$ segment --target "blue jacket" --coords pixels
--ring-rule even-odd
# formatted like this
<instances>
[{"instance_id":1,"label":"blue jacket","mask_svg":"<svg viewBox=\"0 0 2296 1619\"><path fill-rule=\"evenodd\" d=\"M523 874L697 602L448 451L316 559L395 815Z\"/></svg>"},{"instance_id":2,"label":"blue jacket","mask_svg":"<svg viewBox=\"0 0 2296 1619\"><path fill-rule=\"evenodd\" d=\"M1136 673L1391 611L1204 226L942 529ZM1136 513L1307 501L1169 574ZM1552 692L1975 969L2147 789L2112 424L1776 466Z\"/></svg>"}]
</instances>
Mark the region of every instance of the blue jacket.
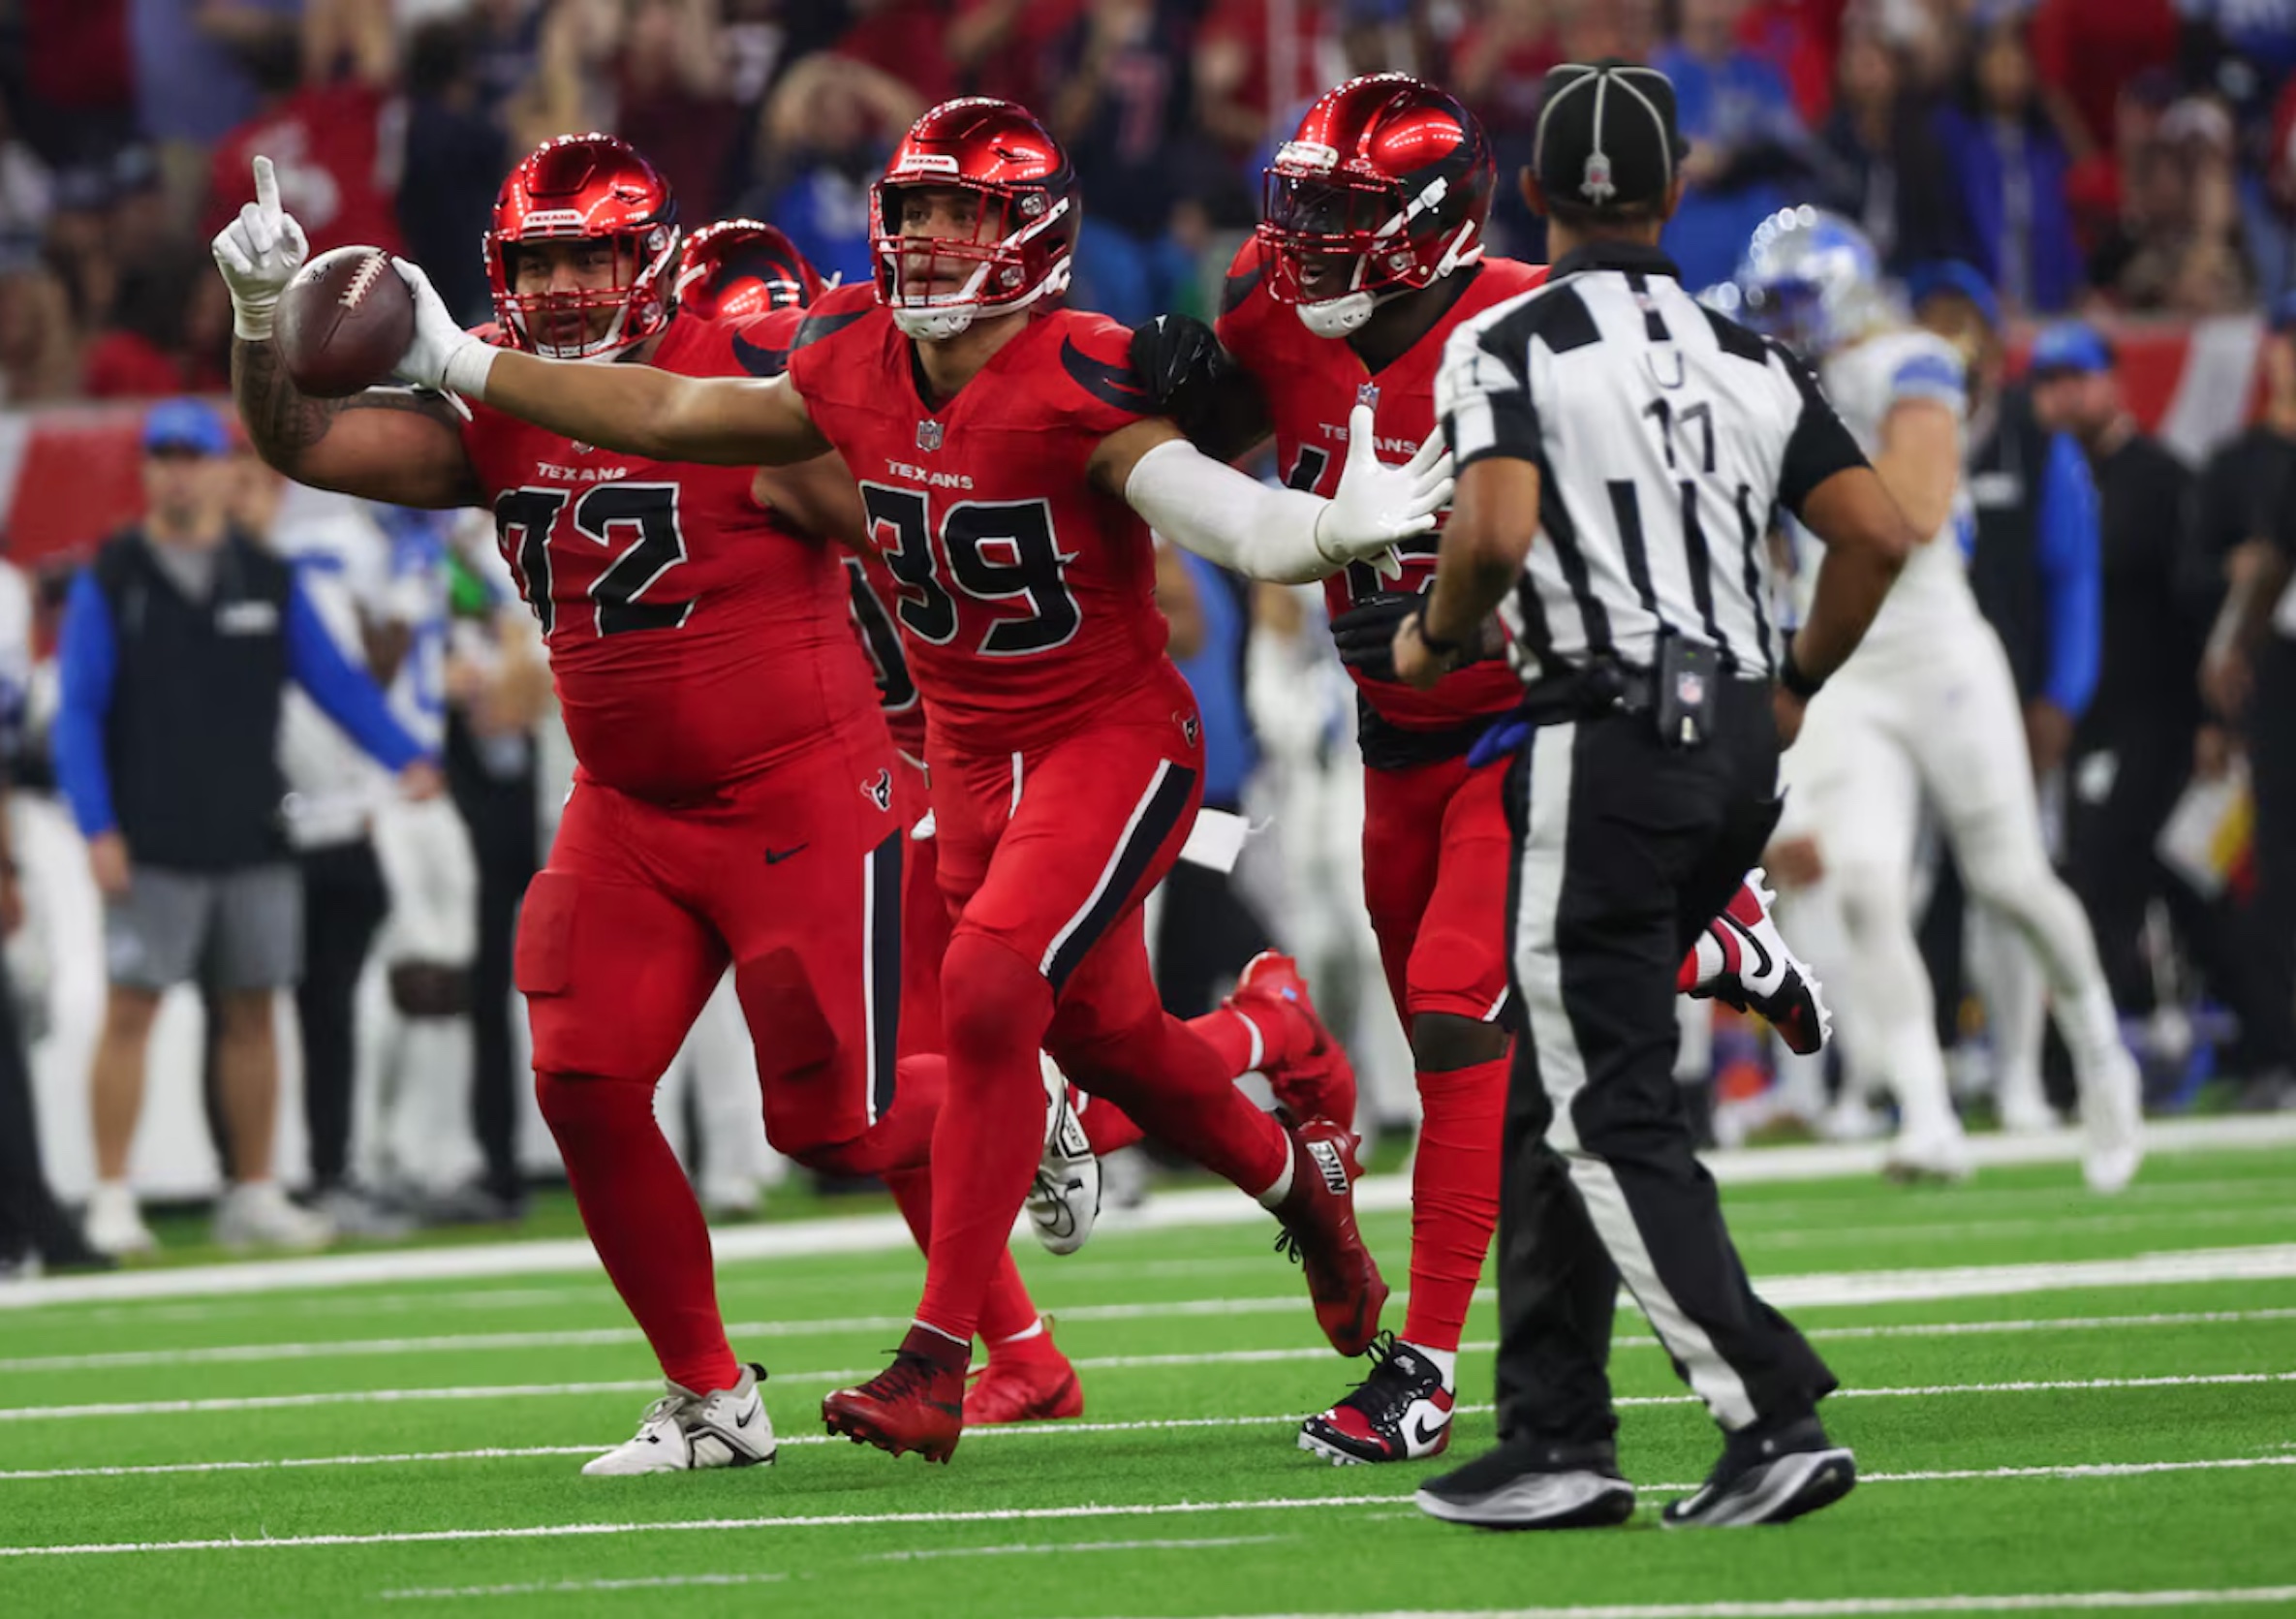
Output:
<instances>
[{"instance_id":1,"label":"blue jacket","mask_svg":"<svg viewBox=\"0 0 2296 1619\"><path fill-rule=\"evenodd\" d=\"M131 531L111 541L70 588L60 635L61 701L51 738L56 779L84 836L120 830L140 860L186 869L226 869L273 857L279 850L277 813L283 791L275 755L283 679L292 678L371 756L395 771L425 752L392 718L374 681L345 658L289 568L240 535L226 540L211 599L193 603L165 576L141 533Z\"/></svg>"}]
</instances>

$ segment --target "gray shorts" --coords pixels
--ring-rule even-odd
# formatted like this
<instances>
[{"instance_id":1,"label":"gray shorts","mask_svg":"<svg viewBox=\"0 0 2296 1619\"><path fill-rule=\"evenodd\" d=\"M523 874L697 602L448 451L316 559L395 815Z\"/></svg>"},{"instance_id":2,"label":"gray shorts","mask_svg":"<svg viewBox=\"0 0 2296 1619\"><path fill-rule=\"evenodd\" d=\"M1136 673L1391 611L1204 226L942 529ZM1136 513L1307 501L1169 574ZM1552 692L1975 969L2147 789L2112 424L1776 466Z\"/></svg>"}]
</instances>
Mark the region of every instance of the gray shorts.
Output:
<instances>
[{"instance_id":1,"label":"gray shorts","mask_svg":"<svg viewBox=\"0 0 2296 1619\"><path fill-rule=\"evenodd\" d=\"M302 950L302 899L299 876L294 865L283 862L220 873L189 872L135 865L128 893L106 907L106 943L109 981L124 987L161 991L180 983L200 982L225 992L291 987L300 977Z\"/></svg>"}]
</instances>

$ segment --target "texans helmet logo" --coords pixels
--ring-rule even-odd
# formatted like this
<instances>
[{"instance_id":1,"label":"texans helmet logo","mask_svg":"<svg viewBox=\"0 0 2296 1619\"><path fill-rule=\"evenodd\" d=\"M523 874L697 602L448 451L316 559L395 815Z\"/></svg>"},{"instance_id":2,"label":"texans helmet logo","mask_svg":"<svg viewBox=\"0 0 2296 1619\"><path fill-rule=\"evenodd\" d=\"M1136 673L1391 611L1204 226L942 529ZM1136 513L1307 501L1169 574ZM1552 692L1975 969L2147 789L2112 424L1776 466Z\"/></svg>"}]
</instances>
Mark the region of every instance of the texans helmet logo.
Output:
<instances>
[{"instance_id":1,"label":"texans helmet logo","mask_svg":"<svg viewBox=\"0 0 2296 1619\"><path fill-rule=\"evenodd\" d=\"M889 812L892 805L892 780L889 769L881 768L874 780L861 785L861 792L883 812Z\"/></svg>"}]
</instances>

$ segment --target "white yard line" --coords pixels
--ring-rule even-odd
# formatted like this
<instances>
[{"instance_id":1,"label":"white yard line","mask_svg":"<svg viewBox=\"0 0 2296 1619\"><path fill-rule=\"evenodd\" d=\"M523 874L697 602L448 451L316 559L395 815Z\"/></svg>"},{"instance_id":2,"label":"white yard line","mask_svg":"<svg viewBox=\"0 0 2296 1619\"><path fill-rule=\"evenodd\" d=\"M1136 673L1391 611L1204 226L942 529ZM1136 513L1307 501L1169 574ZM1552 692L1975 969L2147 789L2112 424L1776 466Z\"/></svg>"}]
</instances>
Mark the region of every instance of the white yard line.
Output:
<instances>
[{"instance_id":1,"label":"white yard line","mask_svg":"<svg viewBox=\"0 0 2296 1619\"><path fill-rule=\"evenodd\" d=\"M284 1299L260 1294L173 1303L106 1303L91 1301L47 1307L80 1311L74 1320L89 1323L147 1325L237 1319L257 1311L271 1319L288 1315L326 1317L461 1311L536 1309L611 1304L603 1275L589 1282L555 1286L452 1291L366 1292L351 1296L316 1295ZM1265 1273L1268 1262L1263 1256L1129 1261L1066 1259L1050 1274L1061 1283ZM718 1279L721 1299L764 1292L784 1302L793 1295L879 1287L901 1292L915 1291L915 1271L905 1268L870 1274L847 1268L834 1278L725 1274ZM2115 1200L2122 1207L2169 1203L2286 1202L2291 1186L2275 1180L2138 1183ZM1733 1230L1750 1239L1768 1230L1835 1219L1842 1210L1839 1199L1808 1199L1745 1205L1732 1213ZM1993 1189L1959 1187L1942 1194L1956 1212L2066 1199L2068 1187L2047 1186ZM1905 1205L1908 1209L1941 1206L1920 1202L1923 1193L1910 1193ZM1909 1220L1902 1230L1918 1234L1931 1228Z\"/></svg>"},{"instance_id":2,"label":"white yard line","mask_svg":"<svg viewBox=\"0 0 2296 1619\"><path fill-rule=\"evenodd\" d=\"M2070 1289L2150 1285L2165 1281L2213 1281L2296 1277L2296 1245L2045 1266L2002 1266L1766 1278L1758 1284L1767 1298L1783 1305L1805 1308L1971 1297ZM251 1363L625 1346L643 1342L636 1327L613 1327L149 1349L0 1359L0 1374L62 1373L182 1365ZM2296 1320L2296 1308L1955 1323L1891 1323L1809 1329L1805 1335L1845 1339L1908 1337ZM1197 1316L1297 1313L1296 1295L1262 1298L1212 1299L1063 1307L1054 1312L1058 1321L1072 1323ZM910 1323L906 1316L875 1315L728 1324L733 1342L901 1331ZM1316 1358L1324 1352L1306 1348L1083 1362L1079 1365L1211 1364L1226 1360ZM1478 1303L1494 1300L1494 1291L1482 1288L1474 1295Z\"/></svg>"},{"instance_id":3,"label":"white yard line","mask_svg":"<svg viewBox=\"0 0 2296 1619\"><path fill-rule=\"evenodd\" d=\"M778 1583L793 1577L789 1572L696 1573L617 1579L579 1579L467 1587L387 1590L377 1594L383 1600L450 1600L492 1597L612 1592L624 1590L734 1586ZM1220 1548L1275 1543L1290 1537L1265 1535L1257 1536L1006 1544L888 1551L862 1555L853 1561L866 1563L933 1561L955 1558Z\"/></svg>"},{"instance_id":4,"label":"white yard line","mask_svg":"<svg viewBox=\"0 0 2296 1619\"><path fill-rule=\"evenodd\" d=\"M333 1358L386 1358L427 1354L460 1354L634 1345L644 1341L635 1327L561 1331L439 1335L430 1337L219 1346L0 1359L0 1374L73 1373L167 1365L264 1363ZM1909 1339L2274 1323L2296 1320L2296 1307L1943 1323L1905 1323L1804 1328L1804 1337L1832 1341ZM1330 1355L1327 1347L1303 1346L1185 1354L1073 1358L1072 1365L1085 1370L1321 1360ZM809 1323L730 1323L726 1332L736 1343L761 1337L797 1337L906 1328L907 1318L871 1317ZM1618 1347L1656 1347L1657 1340L1644 1332L1622 1332L1615 1341ZM1496 1347L1490 1340L1462 1343L1460 1354L1488 1352ZM812 1374L779 1374L785 1381Z\"/></svg>"},{"instance_id":5,"label":"white yard line","mask_svg":"<svg viewBox=\"0 0 2296 1619\"><path fill-rule=\"evenodd\" d=\"M2152 1609L2215 1606L2276 1605L2296 1601L2296 1586L2137 1591L2108 1591L1879 1598L1795 1599L1691 1603L1626 1603L1353 1613L1349 1619L1851 1619L1871 1615ZM1226 1616L1229 1619L1331 1619L1330 1614L1265 1614Z\"/></svg>"},{"instance_id":6,"label":"white yard line","mask_svg":"<svg viewBox=\"0 0 2296 1619\"><path fill-rule=\"evenodd\" d=\"M662 1385L650 1380L567 1384L496 1385L0 1408L0 1422L14 1422L240 1413L315 1407L586 1396L608 1393L657 1393ZM1915 1398L1966 1394L2126 1390L2168 1387L2296 1383L2296 1371L2026 1381L1843 1388L1833 1398ZM1067 1434L1198 1426L1238 1426L1301 1419L1293 1416L1122 1422L1109 1424L1060 1422L978 1430L982 1433ZM835 1383L871 1376L873 1368L854 1367L781 1374L775 1384ZM1615 1397L1613 1404L1623 1408L1696 1403L1689 1393ZM1491 1407L1463 1404L1455 1408L1464 1413L1485 1412Z\"/></svg>"},{"instance_id":7,"label":"white yard line","mask_svg":"<svg viewBox=\"0 0 2296 1619\"><path fill-rule=\"evenodd\" d=\"M589 1538L660 1533L816 1529L988 1522L1023 1522L1363 1508L1391 1510L1409 1498L1400 1492L1378 1495L1336 1495L1221 1501L969 1510L965 1510L769 1516L637 1522L602 1522L283 1537L0 1546L0 1558L72 1557L173 1551L277 1550L316 1547ZM2132 1464L2079 1464L1943 1472L1863 1475L1862 1483L2094 1479L2296 1465L2296 1455ZM1660 1494L1683 1494L1698 1487L1690 1481L1640 1485ZM1784 1612L1776 1603L1747 1608L1755 1615Z\"/></svg>"},{"instance_id":8,"label":"white yard line","mask_svg":"<svg viewBox=\"0 0 2296 1619\"><path fill-rule=\"evenodd\" d=\"M551 1273L597 1273L596 1256L585 1240L512 1242L36 1280L0 1288L0 1310L54 1303L242 1294L294 1290ZM718 1262L905 1251L912 1239L898 1216L884 1214L729 1229L712 1233ZM1718 1179L1735 1186L1803 1181L1879 1173L1883 1143L1752 1149L1712 1154L1706 1160ZM1138 1210L1106 1210L1101 1229L1111 1232L1253 1224L1265 1219L1265 1212L1228 1189L1215 1188L1158 1194ZM2196 1150L2280 1149L2296 1144L2296 1115L2164 1121L2149 1127L2149 1145L2158 1155ZM2066 1129L2030 1136L1974 1136L1969 1145L1978 1167L2076 1162L2082 1145L2078 1132ZM1366 1178L1357 1188L1357 1206L1366 1213L1407 1210L1411 1189L1406 1175Z\"/></svg>"}]
</instances>

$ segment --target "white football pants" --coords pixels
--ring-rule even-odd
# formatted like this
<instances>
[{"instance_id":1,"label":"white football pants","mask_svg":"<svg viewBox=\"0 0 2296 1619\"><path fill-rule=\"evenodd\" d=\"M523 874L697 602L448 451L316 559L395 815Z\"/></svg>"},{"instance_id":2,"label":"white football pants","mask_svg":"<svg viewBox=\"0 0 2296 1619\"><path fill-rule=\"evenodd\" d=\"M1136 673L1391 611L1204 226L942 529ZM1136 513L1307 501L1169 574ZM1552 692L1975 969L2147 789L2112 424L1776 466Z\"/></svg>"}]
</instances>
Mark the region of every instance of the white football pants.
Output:
<instances>
[{"instance_id":1,"label":"white football pants","mask_svg":"<svg viewBox=\"0 0 2296 1619\"><path fill-rule=\"evenodd\" d=\"M1782 768L1801 820L1816 835L1848 947L1838 969L1854 1014L1846 1034L1871 1049L1851 1052L1856 1066L1884 1079L1899 1099L1904 1136L1925 1141L1959 1134L1935 1029L1933 990L1915 944L1911 896L1912 862L1922 802L1929 801L1972 898L2009 921L2030 944L2055 998L2053 1010L2087 1094L2120 1056L2118 1022L2085 914L2046 859L2018 701L2005 655L1991 628L1973 620L1967 631L1924 646L1918 659L1860 653L1810 705L1804 732Z\"/></svg>"}]
</instances>

